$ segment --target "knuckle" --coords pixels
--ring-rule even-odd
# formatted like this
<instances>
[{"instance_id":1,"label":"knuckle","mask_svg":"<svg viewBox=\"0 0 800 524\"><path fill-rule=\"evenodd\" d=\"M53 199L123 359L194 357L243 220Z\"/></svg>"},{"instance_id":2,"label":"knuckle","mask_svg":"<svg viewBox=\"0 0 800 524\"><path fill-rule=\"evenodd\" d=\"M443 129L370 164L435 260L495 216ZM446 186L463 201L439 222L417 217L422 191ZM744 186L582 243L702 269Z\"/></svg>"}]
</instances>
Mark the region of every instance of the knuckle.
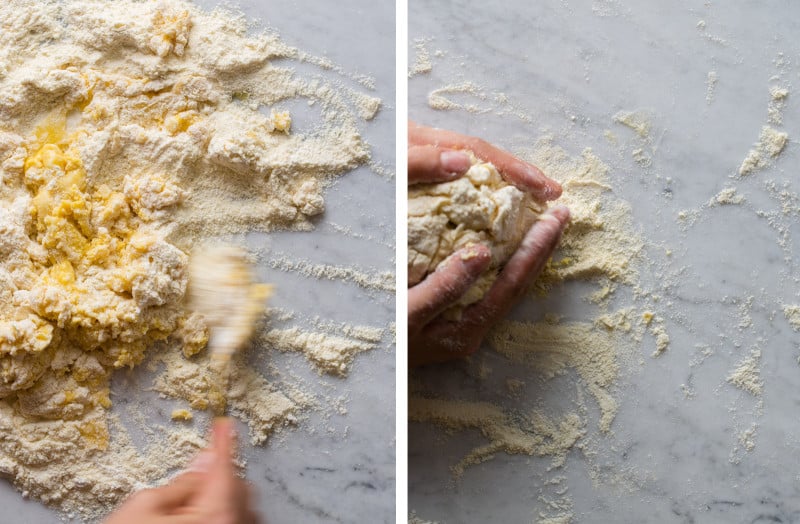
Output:
<instances>
[{"instance_id":1,"label":"knuckle","mask_svg":"<svg viewBox=\"0 0 800 524\"><path fill-rule=\"evenodd\" d=\"M489 145L488 142L478 137L469 136L465 141L466 146L472 149L484 149L490 146Z\"/></svg>"}]
</instances>

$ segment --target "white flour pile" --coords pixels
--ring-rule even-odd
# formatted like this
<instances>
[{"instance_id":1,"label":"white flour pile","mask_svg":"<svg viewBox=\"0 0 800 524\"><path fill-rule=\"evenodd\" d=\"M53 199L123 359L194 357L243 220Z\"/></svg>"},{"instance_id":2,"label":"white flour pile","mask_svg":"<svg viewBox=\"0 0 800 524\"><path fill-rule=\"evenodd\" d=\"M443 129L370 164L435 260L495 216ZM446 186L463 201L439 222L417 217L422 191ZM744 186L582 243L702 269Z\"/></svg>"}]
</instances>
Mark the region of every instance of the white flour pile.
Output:
<instances>
[{"instance_id":1,"label":"white flour pile","mask_svg":"<svg viewBox=\"0 0 800 524\"><path fill-rule=\"evenodd\" d=\"M273 65L272 60L308 58L270 34L248 37L246 20L225 11L205 12L184 1L14 0L0 5L0 354L0 468L26 495L85 518L97 518L132 490L162 479L171 469L182 466L203 440L190 430L179 431L151 447L156 456L138 453L121 425L110 414L109 378L115 369L138 365L155 344L163 349L160 358L168 367L155 386L164 395L184 399L195 409L223 406L226 398L212 387L203 350L208 338L203 318L183 309L189 247L202 236L258 229L312 229L310 218L324 211L323 189L333 177L369 160L369 151L359 135L356 115L372 119L380 102L371 96L342 92L320 80L302 81L290 69ZM282 392L240 362L231 379L230 408L250 421L253 442L263 442L274 429L294 421L297 411L309 402L301 393ZM302 332L277 336L328 370L342 374L355 352L374 348L377 341L363 341L354 349L351 339L315 335L327 343L324 354L315 353ZM319 107L321 122L303 134L293 133L291 116L280 108L284 101L301 98Z\"/></svg>"}]
</instances>

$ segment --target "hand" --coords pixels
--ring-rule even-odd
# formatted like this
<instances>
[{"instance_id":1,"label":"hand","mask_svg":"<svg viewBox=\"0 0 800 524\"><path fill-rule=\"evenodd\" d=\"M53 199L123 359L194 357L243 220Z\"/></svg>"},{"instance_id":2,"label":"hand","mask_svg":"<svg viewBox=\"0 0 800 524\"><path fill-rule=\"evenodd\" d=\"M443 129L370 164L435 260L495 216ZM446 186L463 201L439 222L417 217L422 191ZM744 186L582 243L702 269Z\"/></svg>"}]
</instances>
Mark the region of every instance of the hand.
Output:
<instances>
[{"instance_id":1,"label":"hand","mask_svg":"<svg viewBox=\"0 0 800 524\"><path fill-rule=\"evenodd\" d=\"M486 246L474 245L455 252L421 282L408 290L408 321L409 365L414 366L444 362L468 356L475 352L491 327L504 317L540 273L555 249L569 218L567 207L557 206L544 213L528 232L517 251L505 265L497 279L482 300L466 308L460 321L452 322L438 316L457 301L489 266L492 256ZM450 181L462 176L470 167L469 155L458 150L470 150L483 160L494 164L507 181L541 201L551 200L559 197L562 189L558 183L544 176L539 169L479 139L409 123L409 145L408 160L409 184Z\"/></svg>"},{"instance_id":2,"label":"hand","mask_svg":"<svg viewBox=\"0 0 800 524\"><path fill-rule=\"evenodd\" d=\"M469 156L462 151L471 151L479 158L494 165L506 180L521 190L532 194L536 200L543 202L557 199L561 194L562 190L559 183L547 177L535 166L525 162L479 138L464 135L450 131L422 126L409 121L408 142L408 172L409 184L450 181L463 175L470 167Z\"/></svg>"},{"instance_id":3,"label":"hand","mask_svg":"<svg viewBox=\"0 0 800 524\"><path fill-rule=\"evenodd\" d=\"M249 487L245 482L236 476L232 460L235 441L232 419L216 419L211 434L211 446L201 451L187 471L163 487L143 490L135 493L107 520L105 524L257 524L259 518L251 509Z\"/></svg>"}]
</instances>

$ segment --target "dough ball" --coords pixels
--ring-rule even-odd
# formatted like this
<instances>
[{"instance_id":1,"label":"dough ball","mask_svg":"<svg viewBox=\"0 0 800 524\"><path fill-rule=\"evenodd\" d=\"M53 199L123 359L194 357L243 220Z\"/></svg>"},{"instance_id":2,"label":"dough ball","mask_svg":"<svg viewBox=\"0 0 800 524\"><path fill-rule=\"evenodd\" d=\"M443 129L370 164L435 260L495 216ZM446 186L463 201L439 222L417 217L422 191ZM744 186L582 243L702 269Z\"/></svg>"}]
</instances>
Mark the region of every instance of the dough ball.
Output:
<instances>
[{"instance_id":1,"label":"dough ball","mask_svg":"<svg viewBox=\"0 0 800 524\"><path fill-rule=\"evenodd\" d=\"M411 186L408 195L408 285L414 285L421 281L455 251L471 244L483 244L491 250L491 263L486 272L451 312L458 318L463 307L480 300L496 278L499 268L513 255L527 232L545 208L528 194L507 183L493 165L482 161L472 155L473 165L463 177L451 182Z\"/></svg>"}]
</instances>

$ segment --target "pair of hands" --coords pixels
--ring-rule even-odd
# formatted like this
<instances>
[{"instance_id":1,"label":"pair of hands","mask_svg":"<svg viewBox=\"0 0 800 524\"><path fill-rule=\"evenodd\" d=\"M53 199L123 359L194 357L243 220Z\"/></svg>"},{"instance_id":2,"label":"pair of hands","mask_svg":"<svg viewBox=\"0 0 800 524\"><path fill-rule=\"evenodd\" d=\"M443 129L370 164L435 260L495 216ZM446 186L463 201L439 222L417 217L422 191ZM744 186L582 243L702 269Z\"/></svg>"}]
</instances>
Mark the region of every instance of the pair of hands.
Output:
<instances>
[{"instance_id":1,"label":"pair of hands","mask_svg":"<svg viewBox=\"0 0 800 524\"><path fill-rule=\"evenodd\" d=\"M215 420L211 432L211 444L198 455L186 471L177 477L168 485L158 488L143 490L133 494L105 523L109 524L256 524L260 521L251 508L249 486L236 475L233 461L235 438L233 420L225 418Z\"/></svg>"},{"instance_id":2,"label":"pair of hands","mask_svg":"<svg viewBox=\"0 0 800 524\"><path fill-rule=\"evenodd\" d=\"M414 366L443 362L467 356L475 352L491 327L504 317L540 273L553 252L569 219L567 207L557 206L550 209L533 225L484 298L466 309L460 321L454 322L440 318L440 314L459 299L488 267L491 260L490 250L484 246L473 246L461 249L452 255L423 281L408 290L408 327L409 365ZM463 151L470 151L483 160L494 164L507 181L542 202L557 199L561 194L561 186L544 175L539 169L480 139L409 122L408 176L409 184L451 181L465 174L471 165L469 156Z\"/></svg>"}]
</instances>

